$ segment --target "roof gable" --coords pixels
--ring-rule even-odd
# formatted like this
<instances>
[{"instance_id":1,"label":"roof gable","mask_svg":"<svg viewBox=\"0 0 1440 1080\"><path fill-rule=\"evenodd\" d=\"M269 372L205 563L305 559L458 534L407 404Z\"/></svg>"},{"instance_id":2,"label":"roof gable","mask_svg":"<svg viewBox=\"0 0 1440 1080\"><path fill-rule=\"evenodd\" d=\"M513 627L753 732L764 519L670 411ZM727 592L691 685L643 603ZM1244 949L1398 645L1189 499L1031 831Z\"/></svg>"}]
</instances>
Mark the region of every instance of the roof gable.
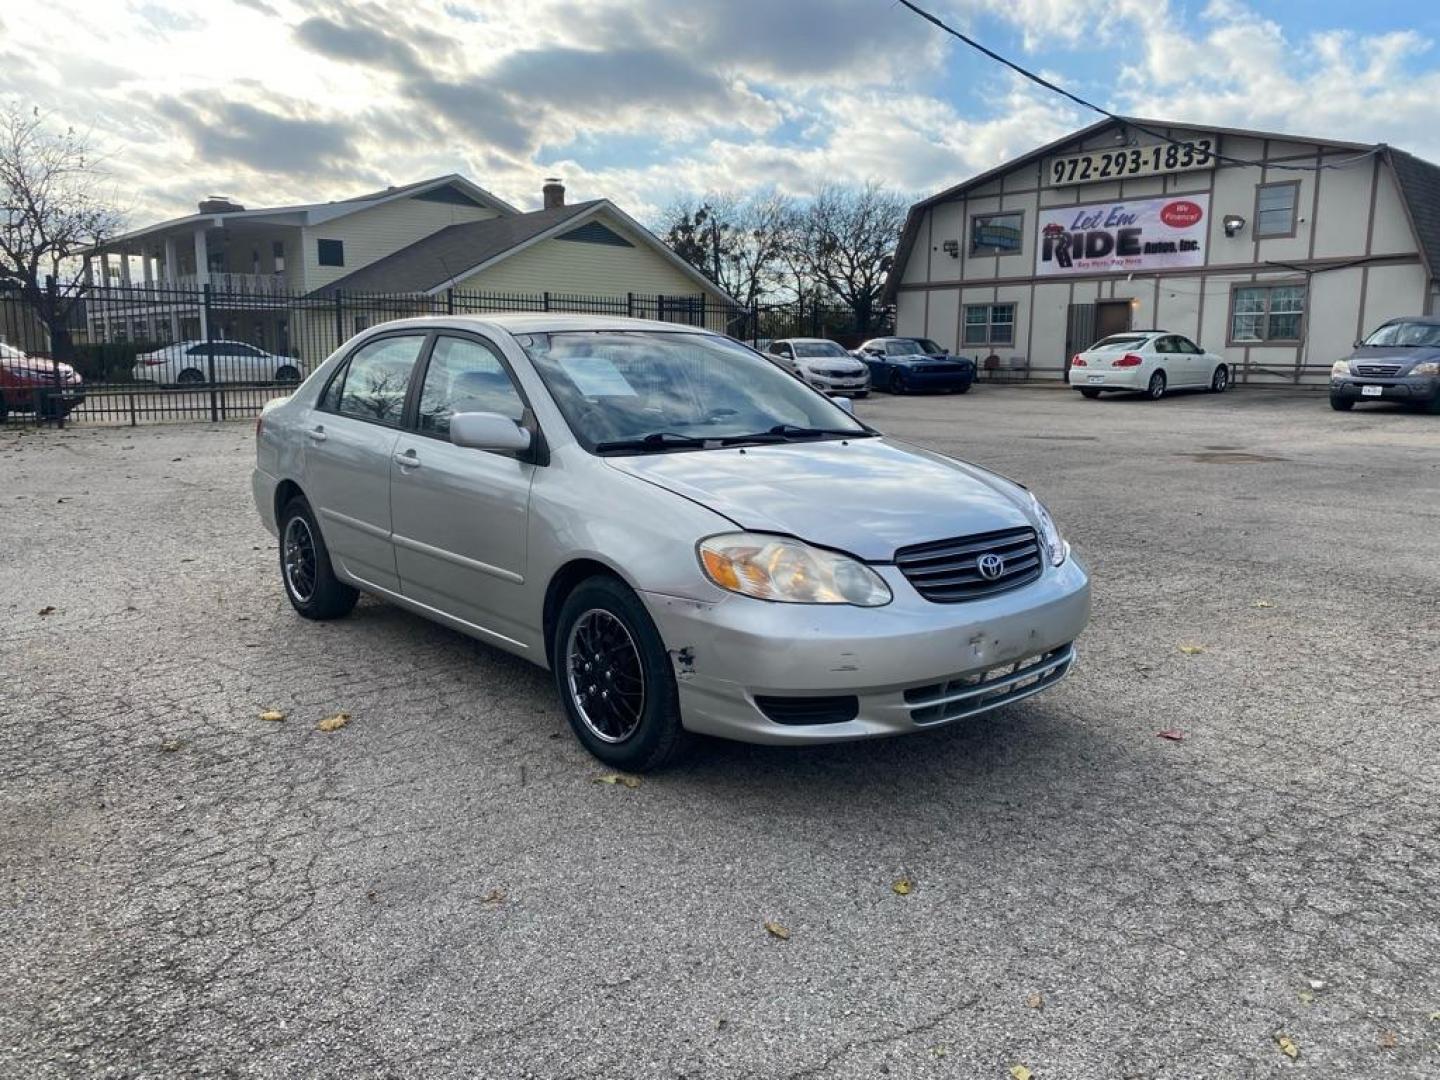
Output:
<instances>
[{"instance_id":1,"label":"roof gable","mask_svg":"<svg viewBox=\"0 0 1440 1080\"><path fill-rule=\"evenodd\" d=\"M1432 276L1440 275L1440 167L1403 151L1388 149L1387 155L1396 179L1424 260Z\"/></svg>"}]
</instances>

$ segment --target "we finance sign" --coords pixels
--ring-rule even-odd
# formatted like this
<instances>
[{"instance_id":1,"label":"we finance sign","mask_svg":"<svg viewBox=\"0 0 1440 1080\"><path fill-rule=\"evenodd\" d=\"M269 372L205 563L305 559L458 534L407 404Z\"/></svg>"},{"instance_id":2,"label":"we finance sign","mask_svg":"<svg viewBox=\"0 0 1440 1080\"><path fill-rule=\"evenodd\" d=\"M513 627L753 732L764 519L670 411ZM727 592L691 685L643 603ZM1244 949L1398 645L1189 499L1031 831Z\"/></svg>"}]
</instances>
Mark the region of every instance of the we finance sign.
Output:
<instances>
[{"instance_id":1,"label":"we finance sign","mask_svg":"<svg viewBox=\"0 0 1440 1080\"><path fill-rule=\"evenodd\" d=\"M1118 201L1080 206L1044 208L1039 212L1036 276L1051 276L1140 271L1204 266L1209 209L1209 194Z\"/></svg>"}]
</instances>

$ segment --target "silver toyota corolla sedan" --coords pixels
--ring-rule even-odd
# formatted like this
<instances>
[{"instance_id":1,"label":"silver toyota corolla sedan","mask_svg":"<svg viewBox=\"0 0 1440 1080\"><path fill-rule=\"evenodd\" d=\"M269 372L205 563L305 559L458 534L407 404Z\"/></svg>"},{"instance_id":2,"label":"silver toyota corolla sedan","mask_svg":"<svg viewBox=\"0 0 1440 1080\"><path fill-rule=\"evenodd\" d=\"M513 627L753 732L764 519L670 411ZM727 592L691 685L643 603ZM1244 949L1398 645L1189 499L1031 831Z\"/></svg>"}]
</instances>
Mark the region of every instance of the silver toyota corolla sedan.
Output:
<instances>
[{"instance_id":1,"label":"silver toyota corolla sedan","mask_svg":"<svg viewBox=\"0 0 1440 1080\"><path fill-rule=\"evenodd\" d=\"M265 525L279 537L281 578L294 609L312 620L344 616L362 590L550 668L575 734L590 751L612 766L638 772L662 765L696 732L764 743L812 743L891 735L937 727L1046 690L1068 673L1090 606L1088 577L1041 503L1022 486L972 465L887 438L741 344L703 330L629 319L539 314L406 320L375 327L348 342L288 397L266 407L258 426L254 496Z\"/></svg>"}]
</instances>

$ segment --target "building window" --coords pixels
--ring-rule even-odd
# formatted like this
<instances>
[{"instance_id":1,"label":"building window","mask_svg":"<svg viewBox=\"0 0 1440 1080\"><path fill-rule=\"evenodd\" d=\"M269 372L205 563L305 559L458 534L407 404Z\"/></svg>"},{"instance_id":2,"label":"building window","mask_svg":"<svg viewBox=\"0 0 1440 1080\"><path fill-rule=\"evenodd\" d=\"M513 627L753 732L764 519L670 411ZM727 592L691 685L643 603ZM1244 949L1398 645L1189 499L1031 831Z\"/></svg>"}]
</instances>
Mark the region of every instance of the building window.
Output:
<instances>
[{"instance_id":1,"label":"building window","mask_svg":"<svg viewBox=\"0 0 1440 1080\"><path fill-rule=\"evenodd\" d=\"M1014 344L1015 303L967 305L964 311L964 323L963 342L965 346L1010 345Z\"/></svg>"},{"instance_id":2,"label":"building window","mask_svg":"<svg viewBox=\"0 0 1440 1080\"><path fill-rule=\"evenodd\" d=\"M1278 286L1240 286L1233 290L1231 330L1231 341L1236 344L1299 341L1307 289L1299 284Z\"/></svg>"},{"instance_id":3,"label":"building window","mask_svg":"<svg viewBox=\"0 0 1440 1080\"><path fill-rule=\"evenodd\" d=\"M992 254L996 255L1021 254L1023 239L1023 214L1018 212L974 215L971 220L970 254L975 255Z\"/></svg>"},{"instance_id":4,"label":"building window","mask_svg":"<svg viewBox=\"0 0 1440 1080\"><path fill-rule=\"evenodd\" d=\"M272 253L274 269L274 273L282 275L285 271L285 251L284 242L277 240L272 243Z\"/></svg>"},{"instance_id":5,"label":"building window","mask_svg":"<svg viewBox=\"0 0 1440 1080\"><path fill-rule=\"evenodd\" d=\"M317 239L317 257L319 266L336 267L344 267L344 255L343 240Z\"/></svg>"},{"instance_id":6,"label":"building window","mask_svg":"<svg viewBox=\"0 0 1440 1080\"><path fill-rule=\"evenodd\" d=\"M1299 181L1289 181L1280 183L1257 186L1254 235L1258 238L1295 236L1296 230L1296 210L1299 194Z\"/></svg>"}]
</instances>

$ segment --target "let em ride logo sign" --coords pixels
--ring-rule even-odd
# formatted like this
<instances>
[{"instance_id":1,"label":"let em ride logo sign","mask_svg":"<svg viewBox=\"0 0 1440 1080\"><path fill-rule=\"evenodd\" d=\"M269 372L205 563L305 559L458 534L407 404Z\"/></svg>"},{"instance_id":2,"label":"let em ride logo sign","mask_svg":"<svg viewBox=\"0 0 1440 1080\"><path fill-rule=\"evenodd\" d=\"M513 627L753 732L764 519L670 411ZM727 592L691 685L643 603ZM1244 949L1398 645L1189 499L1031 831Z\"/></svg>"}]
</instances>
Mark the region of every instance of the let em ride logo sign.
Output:
<instances>
[{"instance_id":1,"label":"let em ride logo sign","mask_svg":"<svg viewBox=\"0 0 1440 1080\"><path fill-rule=\"evenodd\" d=\"M1204 266L1205 242L1208 226L1209 194L1197 194L1042 209L1039 214L1036 276L1055 276Z\"/></svg>"}]
</instances>

